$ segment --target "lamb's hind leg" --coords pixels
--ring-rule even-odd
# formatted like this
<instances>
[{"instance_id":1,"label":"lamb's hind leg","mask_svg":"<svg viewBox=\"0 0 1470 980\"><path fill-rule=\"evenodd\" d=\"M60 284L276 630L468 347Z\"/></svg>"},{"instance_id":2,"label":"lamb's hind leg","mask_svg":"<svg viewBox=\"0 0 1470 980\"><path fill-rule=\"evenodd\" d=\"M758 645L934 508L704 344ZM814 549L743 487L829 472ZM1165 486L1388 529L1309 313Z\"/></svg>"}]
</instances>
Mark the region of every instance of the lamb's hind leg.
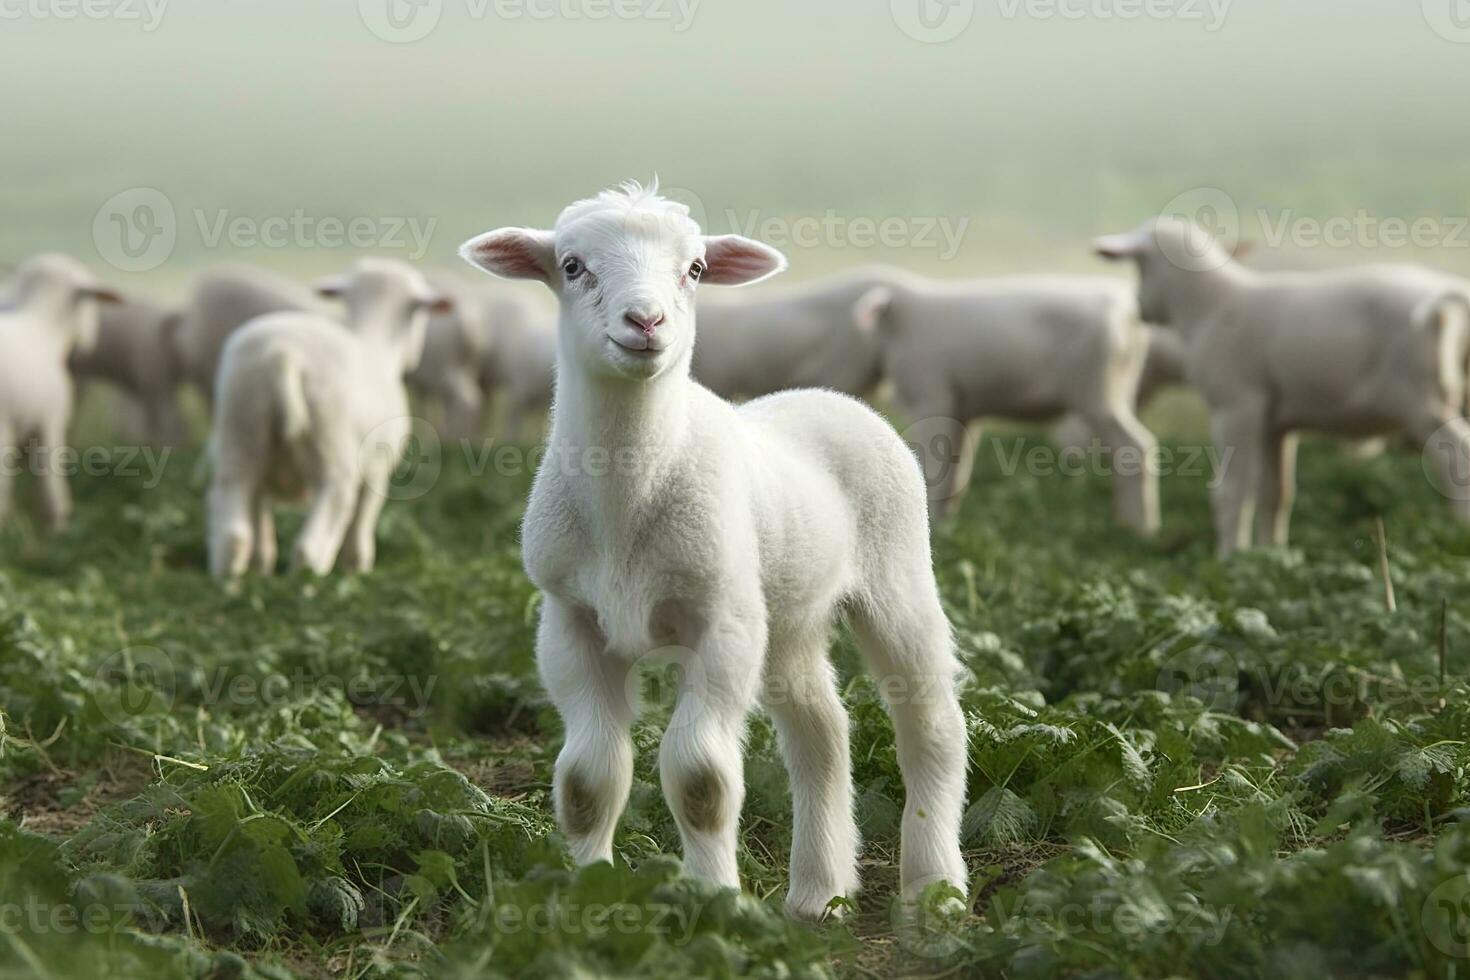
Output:
<instances>
[{"instance_id":1,"label":"lamb's hind leg","mask_svg":"<svg viewBox=\"0 0 1470 980\"><path fill-rule=\"evenodd\" d=\"M787 913L796 918L820 918L833 898L854 896L859 884L857 870L858 834L853 811L848 717L841 703L828 654L828 622L771 636L762 701L776 728L793 795L794 820Z\"/></svg>"},{"instance_id":2,"label":"lamb's hind leg","mask_svg":"<svg viewBox=\"0 0 1470 980\"><path fill-rule=\"evenodd\" d=\"M564 723L566 734L553 774L553 799L559 826L566 837L572 857L580 865L611 860L614 829L628 799L633 772L633 750L630 731L636 708L636 689L629 689L629 664L605 651L605 642L587 613L582 613L549 596L542 607L537 639L536 655L541 680Z\"/></svg>"},{"instance_id":3,"label":"lamb's hind leg","mask_svg":"<svg viewBox=\"0 0 1470 980\"><path fill-rule=\"evenodd\" d=\"M1142 534L1154 534L1161 526L1157 440L1128 407L1119 406L1102 413L1092 420L1101 440L1113 453L1113 478L1115 482L1115 516L1119 523Z\"/></svg>"},{"instance_id":4,"label":"lamb's hind leg","mask_svg":"<svg viewBox=\"0 0 1470 980\"><path fill-rule=\"evenodd\" d=\"M964 893L969 879L959 843L967 770L967 731L955 688L958 667L950 628L941 606L927 554L910 569L892 568L886 572L887 583L869 591L851 617L865 658L886 699L895 728L898 756L906 791L902 828L901 885L905 899L915 899L927 886L944 880Z\"/></svg>"}]
</instances>

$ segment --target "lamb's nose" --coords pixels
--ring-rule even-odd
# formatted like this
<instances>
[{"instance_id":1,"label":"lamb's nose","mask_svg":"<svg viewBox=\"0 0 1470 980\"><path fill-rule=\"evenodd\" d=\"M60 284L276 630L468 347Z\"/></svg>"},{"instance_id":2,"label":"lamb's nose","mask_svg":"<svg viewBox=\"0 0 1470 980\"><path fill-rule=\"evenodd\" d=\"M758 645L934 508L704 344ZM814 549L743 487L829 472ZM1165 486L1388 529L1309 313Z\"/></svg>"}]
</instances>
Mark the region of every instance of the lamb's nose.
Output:
<instances>
[{"instance_id":1,"label":"lamb's nose","mask_svg":"<svg viewBox=\"0 0 1470 980\"><path fill-rule=\"evenodd\" d=\"M646 336L652 337L657 327L663 323L665 318L662 312L656 310L650 311L630 310L625 313L624 319L627 324L639 330Z\"/></svg>"}]
</instances>

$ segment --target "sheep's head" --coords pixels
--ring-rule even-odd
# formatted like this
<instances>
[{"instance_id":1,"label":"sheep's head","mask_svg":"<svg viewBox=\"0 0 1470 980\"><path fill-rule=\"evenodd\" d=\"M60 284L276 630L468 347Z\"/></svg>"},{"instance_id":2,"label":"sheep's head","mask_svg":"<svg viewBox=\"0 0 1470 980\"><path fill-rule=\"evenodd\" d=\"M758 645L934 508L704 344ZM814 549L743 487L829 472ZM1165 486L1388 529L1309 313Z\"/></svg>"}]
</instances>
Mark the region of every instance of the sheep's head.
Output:
<instances>
[{"instance_id":1,"label":"sheep's head","mask_svg":"<svg viewBox=\"0 0 1470 980\"><path fill-rule=\"evenodd\" d=\"M386 345L398 355L401 372L406 374L417 367L422 357L429 314L449 313L454 307L453 301L432 289L422 274L408 264L395 260L366 258L359 260L345 273L319 282L315 288L320 296L342 299L347 311L347 325L355 332L369 340Z\"/></svg>"},{"instance_id":2,"label":"sheep's head","mask_svg":"<svg viewBox=\"0 0 1470 980\"><path fill-rule=\"evenodd\" d=\"M121 302L120 295L97 280L87 267L69 256L57 253L48 253L33 257L20 265L15 276L15 300L20 307L30 307L46 311L44 315L67 332L66 342L73 348L84 352L92 349L96 342L100 319L99 304L116 304Z\"/></svg>"},{"instance_id":3,"label":"sheep's head","mask_svg":"<svg viewBox=\"0 0 1470 980\"><path fill-rule=\"evenodd\" d=\"M705 236L684 206L659 196L656 184L646 190L634 182L574 204L563 211L551 232L511 227L491 232L467 242L460 252L471 263L499 277L544 281L561 298L562 312L561 342L564 354L592 373L635 379L653 378L677 365L687 369L694 338L696 289L700 284L745 285L772 276L787 267L783 255L768 246L736 235Z\"/></svg>"},{"instance_id":4,"label":"sheep's head","mask_svg":"<svg viewBox=\"0 0 1470 980\"><path fill-rule=\"evenodd\" d=\"M1094 244L1096 254L1111 261L1132 260L1138 268L1140 314L1146 321L1167 326L1176 312L1176 294L1188 279L1217 272L1231 265L1233 261L1232 251L1198 224L1176 217L1160 217L1148 222L1131 232L1099 238Z\"/></svg>"}]
</instances>

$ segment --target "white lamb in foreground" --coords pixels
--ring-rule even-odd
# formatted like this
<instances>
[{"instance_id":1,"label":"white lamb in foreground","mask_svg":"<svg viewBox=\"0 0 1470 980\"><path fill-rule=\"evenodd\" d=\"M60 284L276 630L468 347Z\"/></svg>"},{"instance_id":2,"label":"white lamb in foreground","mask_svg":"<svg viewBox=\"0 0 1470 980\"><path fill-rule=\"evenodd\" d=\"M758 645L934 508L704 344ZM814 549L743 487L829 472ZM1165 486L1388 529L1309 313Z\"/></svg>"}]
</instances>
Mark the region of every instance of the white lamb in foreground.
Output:
<instances>
[{"instance_id":1,"label":"white lamb in foreground","mask_svg":"<svg viewBox=\"0 0 1470 980\"><path fill-rule=\"evenodd\" d=\"M995 417L1023 421L1050 421L1069 414L1081 418L1112 455L1117 518L1140 533L1156 532L1160 523L1156 440L1135 415L1137 393L1148 350L1148 336L1130 288L1115 280L1093 277L1025 277L948 283L910 275L894 276L863 299L859 317L875 319L882 343L885 375L892 384L896 403L910 421L927 479L932 518L954 513L969 482L978 441L977 420Z\"/></svg>"},{"instance_id":2,"label":"white lamb in foreground","mask_svg":"<svg viewBox=\"0 0 1470 980\"><path fill-rule=\"evenodd\" d=\"M118 295L98 282L84 265L63 254L43 254L25 261L16 272L10 305L0 308L0 524L9 514L14 473L27 470L38 475L43 516L49 528L58 529L69 519L72 504L66 475L57 454L66 447L67 432L74 404L73 382L67 367L69 357L94 345L98 328L99 304L118 304Z\"/></svg>"},{"instance_id":3,"label":"white lamb in foreground","mask_svg":"<svg viewBox=\"0 0 1470 980\"><path fill-rule=\"evenodd\" d=\"M1256 544L1285 544L1295 489L1296 433L1306 430L1356 439L1401 432L1425 447L1454 493L1457 516L1470 522L1470 425L1463 417L1470 350L1470 284L1445 274L1414 267L1371 267L1330 272L1264 273L1247 269L1205 231L1178 218L1152 220L1131 233L1099 239L1095 248L1105 258L1133 260L1140 269L1139 300L1145 318L1177 329L1186 343L1188 374L1209 405L1213 438L1224 465L1213 496L1218 549L1224 555L1249 545L1253 508Z\"/></svg>"},{"instance_id":4,"label":"white lamb in foreground","mask_svg":"<svg viewBox=\"0 0 1470 980\"><path fill-rule=\"evenodd\" d=\"M785 289L742 294L701 297L698 310L699 338L691 366L696 380L724 398L751 398L794 388L822 387L859 397L870 396L882 379L882 358L877 334L855 314L859 300L877 285L888 280L886 269L870 268Z\"/></svg>"},{"instance_id":5,"label":"white lamb in foreground","mask_svg":"<svg viewBox=\"0 0 1470 980\"><path fill-rule=\"evenodd\" d=\"M680 829L688 871L737 889L737 827L744 794L742 752L748 714L761 703L773 718L792 779L794 823L788 912L818 918L834 897L852 895L858 887L858 834L854 819L846 717L827 655L833 622L847 614L891 707L907 794L902 826L901 886L908 897L937 882L968 886L958 838L966 780L966 726L955 695L956 657L931 564L922 478L906 445L880 417L856 400L825 391L788 391L735 407L690 379L697 286L755 283L785 268L779 252L739 236L705 237L683 206L631 184L566 208L551 232L508 227L467 242L464 257L495 275L546 282L562 303L552 433L524 520L524 561L543 597L537 645L540 675L567 728L552 787L558 819L579 864L611 860L615 828L631 789L637 665L648 659L679 664L684 680L659 753L664 794Z\"/></svg>"},{"instance_id":6,"label":"white lamb in foreground","mask_svg":"<svg viewBox=\"0 0 1470 980\"><path fill-rule=\"evenodd\" d=\"M280 312L252 320L233 334L224 347L217 386L215 426L211 444L214 473L208 501L210 566L215 577L236 578L253 562L257 572L271 573L277 559L271 500L309 496L309 511L294 548L294 565L324 576L339 558L348 569L366 573L375 563L375 526L389 491L389 482L412 431L403 377L420 358L428 313L444 311L447 301L433 293L419 273L398 261L361 259L345 276L320 283L319 294L344 300L346 326L322 315Z\"/></svg>"}]
</instances>

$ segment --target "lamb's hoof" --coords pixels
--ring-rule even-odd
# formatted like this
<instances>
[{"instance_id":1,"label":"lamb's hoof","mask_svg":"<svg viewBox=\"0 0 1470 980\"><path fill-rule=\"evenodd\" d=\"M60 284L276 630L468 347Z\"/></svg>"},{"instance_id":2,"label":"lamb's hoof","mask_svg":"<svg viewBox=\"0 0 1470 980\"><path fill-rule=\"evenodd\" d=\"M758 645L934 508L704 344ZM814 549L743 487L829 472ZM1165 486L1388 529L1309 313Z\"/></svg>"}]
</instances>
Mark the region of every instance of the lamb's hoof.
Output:
<instances>
[{"instance_id":1,"label":"lamb's hoof","mask_svg":"<svg viewBox=\"0 0 1470 980\"><path fill-rule=\"evenodd\" d=\"M840 921L846 917L851 906L850 900L832 896L824 892L800 894L794 892L787 897L785 904L785 913L789 919L802 922L815 923L826 921Z\"/></svg>"}]
</instances>

